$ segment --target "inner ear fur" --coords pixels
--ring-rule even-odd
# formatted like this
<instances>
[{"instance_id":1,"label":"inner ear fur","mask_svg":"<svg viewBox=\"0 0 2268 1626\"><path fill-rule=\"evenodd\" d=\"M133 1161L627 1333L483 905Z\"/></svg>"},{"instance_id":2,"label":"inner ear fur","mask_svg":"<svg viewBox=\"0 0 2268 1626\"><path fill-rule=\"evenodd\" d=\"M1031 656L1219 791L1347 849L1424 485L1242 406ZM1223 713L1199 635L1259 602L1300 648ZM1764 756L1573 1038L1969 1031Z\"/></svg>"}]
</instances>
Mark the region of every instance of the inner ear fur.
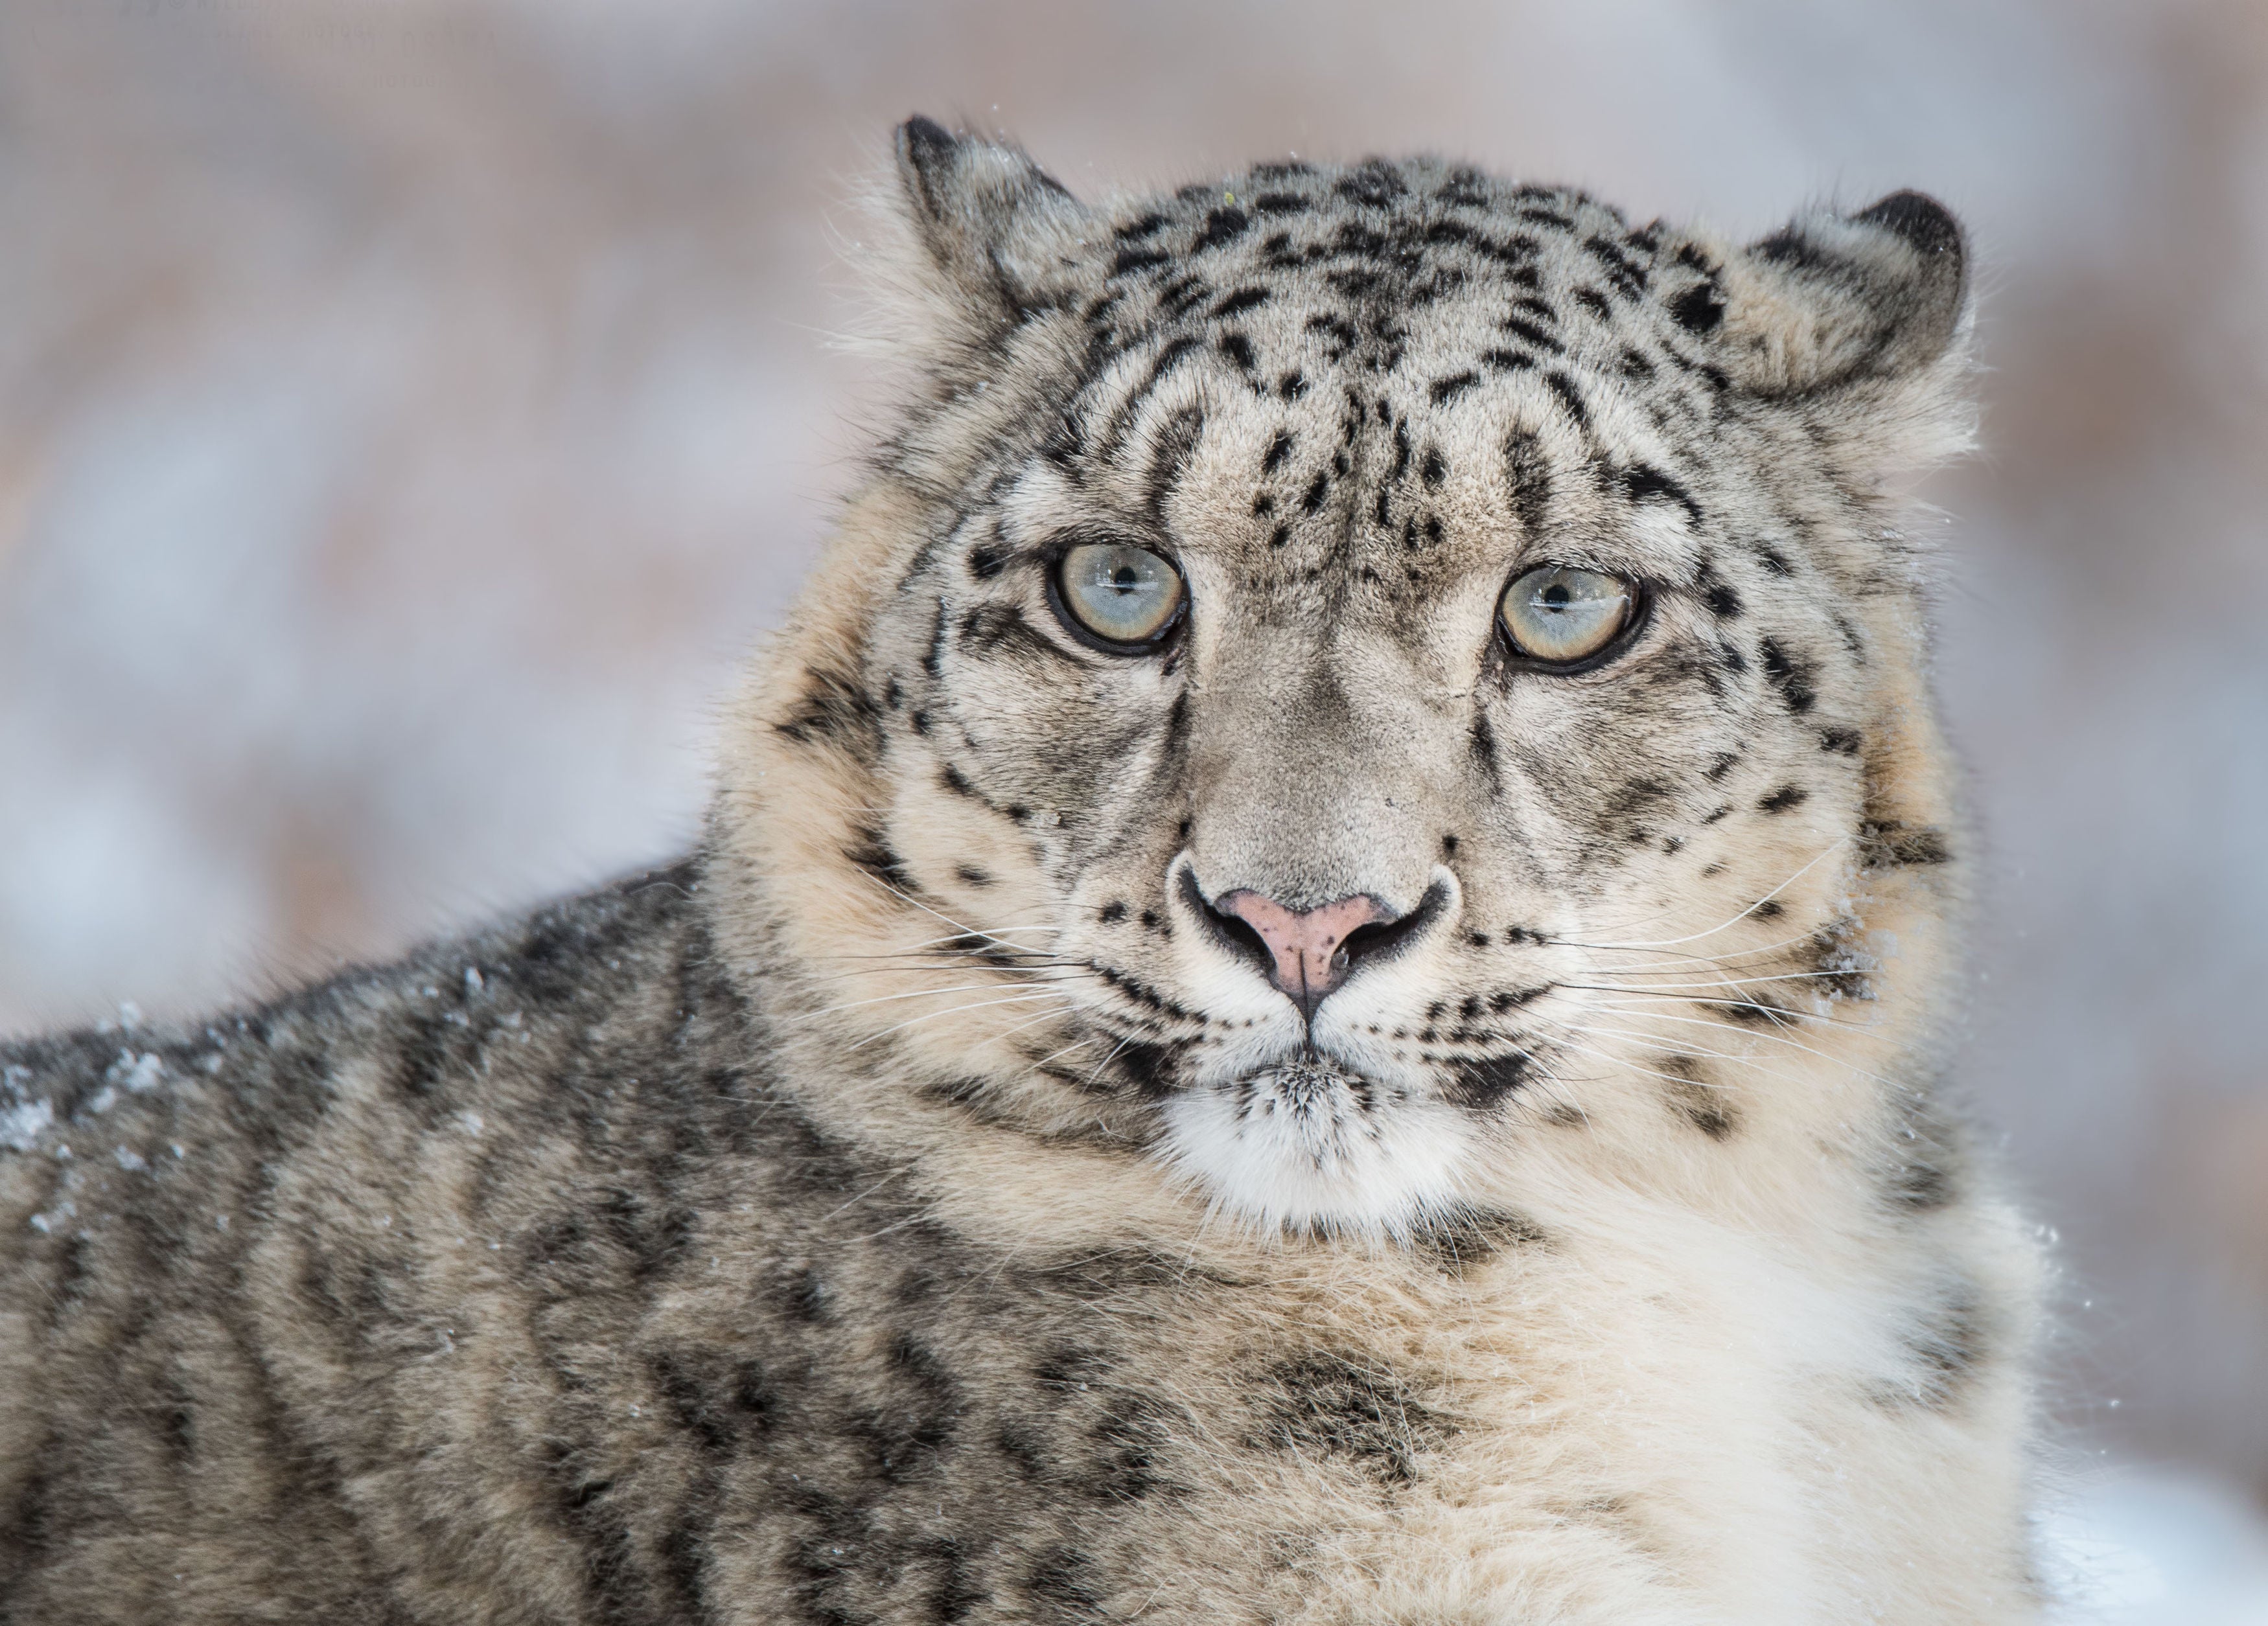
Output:
<instances>
[{"instance_id":1,"label":"inner ear fur","mask_svg":"<svg viewBox=\"0 0 2268 1626\"><path fill-rule=\"evenodd\" d=\"M1716 341L1724 367L1751 392L1771 396L1798 396L1861 384L1909 379L1961 362L1970 322L1969 255L1960 223L1940 204L1919 192L1900 191L1847 217L1823 210L1806 214L1727 258L1719 277L1725 308Z\"/></svg>"},{"instance_id":2,"label":"inner ear fur","mask_svg":"<svg viewBox=\"0 0 2268 1626\"><path fill-rule=\"evenodd\" d=\"M897 127L895 153L903 215L925 256L932 292L944 295L969 339L978 340L1059 304L1071 285L1070 271L1094 223L1091 212L1018 147L951 130L918 114Z\"/></svg>"}]
</instances>

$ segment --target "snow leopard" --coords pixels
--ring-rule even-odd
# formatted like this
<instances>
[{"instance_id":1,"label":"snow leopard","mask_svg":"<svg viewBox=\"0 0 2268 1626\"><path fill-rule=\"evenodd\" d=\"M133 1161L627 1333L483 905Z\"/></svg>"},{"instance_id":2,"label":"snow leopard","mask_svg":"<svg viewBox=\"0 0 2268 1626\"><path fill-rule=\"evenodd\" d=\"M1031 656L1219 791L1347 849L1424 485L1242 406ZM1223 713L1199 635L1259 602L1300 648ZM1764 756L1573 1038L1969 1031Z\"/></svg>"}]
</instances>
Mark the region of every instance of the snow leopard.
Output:
<instances>
[{"instance_id":1,"label":"snow leopard","mask_svg":"<svg viewBox=\"0 0 2268 1626\"><path fill-rule=\"evenodd\" d=\"M0 1045L0 1618L20 1622L1264 1622L1384 1626L2029 1622L2043 1607L2029 1530L2039 1248L1952 1098L1973 848L1930 689L1931 548L1912 508L1918 477L1973 439L1970 254L1951 213L1913 191L1739 241L1442 159L1270 163L1167 194L1083 202L1008 141L916 118L897 129L882 229L863 240L901 393L804 593L729 707L703 836L682 858L475 933L202 1020L120 1024Z\"/></svg>"}]
</instances>

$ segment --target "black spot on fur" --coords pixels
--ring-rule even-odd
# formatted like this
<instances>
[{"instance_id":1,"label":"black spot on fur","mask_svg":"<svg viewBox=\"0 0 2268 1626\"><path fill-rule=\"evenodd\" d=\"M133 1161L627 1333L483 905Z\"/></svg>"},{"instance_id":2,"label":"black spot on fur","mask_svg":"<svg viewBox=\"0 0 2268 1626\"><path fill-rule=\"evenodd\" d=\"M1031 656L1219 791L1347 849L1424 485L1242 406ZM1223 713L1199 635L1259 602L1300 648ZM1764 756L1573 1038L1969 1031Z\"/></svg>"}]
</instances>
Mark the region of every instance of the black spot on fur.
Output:
<instances>
[{"instance_id":1,"label":"black spot on fur","mask_svg":"<svg viewBox=\"0 0 2268 1626\"><path fill-rule=\"evenodd\" d=\"M1969 1391L1977 1372L1992 1357L1995 1341L1993 1319L1974 1285L1958 1282L1944 1290L1936 1302L1916 1314L1904 1340L1918 1377L1911 1390L1896 1398L1938 1410L1956 1409Z\"/></svg>"},{"instance_id":2,"label":"black spot on fur","mask_svg":"<svg viewBox=\"0 0 2268 1626\"><path fill-rule=\"evenodd\" d=\"M847 747L858 761L873 761L880 751L880 718L873 697L849 674L835 670L813 667L805 670L804 683L788 718L774 725L778 733L806 746L825 741Z\"/></svg>"},{"instance_id":3,"label":"black spot on fur","mask_svg":"<svg viewBox=\"0 0 2268 1626\"><path fill-rule=\"evenodd\" d=\"M1948 863L1952 857L1942 831L1936 827L1870 820L1860 827L1859 842L1863 866L1874 870L1910 865L1923 865Z\"/></svg>"},{"instance_id":4,"label":"black spot on fur","mask_svg":"<svg viewBox=\"0 0 2268 1626\"><path fill-rule=\"evenodd\" d=\"M1659 1071L1674 1076L1668 1083L1670 1104L1680 1115L1711 1139L1720 1142L1729 1139L1738 1129L1738 1117L1725 1092L1713 1086L1701 1060L1686 1055L1673 1055L1662 1059Z\"/></svg>"},{"instance_id":5,"label":"black spot on fur","mask_svg":"<svg viewBox=\"0 0 2268 1626\"><path fill-rule=\"evenodd\" d=\"M1506 1210L1461 1208L1433 1218L1410 1240L1413 1250L1431 1256L1440 1269L1452 1276L1462 1275L1511 1250L1544 1246L1550 1240L1541 1227L1528 1217Z\"/></svg>"},{"instance_id":6,"label":"black spot on fur","mask_svg":"<svg viewBox=\"0 0 2268 1626\"><path fill-rule=\"evenodd\" d=\"M1888 1167L1883 1171L1883 1188L1894 1210L1916 1214L1933 1213L1952 1205L1960 1196L1961 1150L1954 1130L1930 1090L1910 1086L1893 1097L1896 1116L1889 1136Z\"/></svg>"},{"instance_id":7,"label":"black spot on fur","mask_svg":"<svg viewBox=\"0 0 2268 1626\"><path fill-rule=\"evenodd\" d=\"M1261 467L1263 475L1273 474L1284 462L1293 449L1294 438L1289 430L1279 430L1273 437L1264 455Z\"/></svg>"},{"instance_id":8,"label":"black spot on fur","mask_svg":"<svg viewBox=\"0 0 2268 1626\"><path fill-rule=\"evenodd\" d=\"M895 892L909 888L914 885L912 877L902 858L891 849L880 828L872 825L853 826L851 842L843 849L844 858Z\"/></svg>"},{"instance_id":9,"label":"black spot on fur","mask_svg":"<svg viewBox=\"0 0 2268 1626\"><path fill-rule=\"evenodd\" d=\"M1451 1099L1461 1106L1478 1112L1495 1107L1521 1087L1533 1063L1525 1053L1515 1052L1499 1056L1461 1062L1454 1068Z\"/></svg>"},{"instance_id":10,"label":"black spot on fur","mask_svg":"<svg viewBox=\"0 0 2268 1626\"><path fill-rule=\"evenodd\" d=\"M1176 412L1157 434L1146 484L1147 508L1153 519L1163 522L1167 503L1195 452L1204 432L1203 409L1191 405Z\"/></svg>"},{"instance_id":11,"label":"black spot on fur","mask_svg":"<svg viewBox=\"0 0 2268 1626\"><path fill-rule=\"evenodd\" d=\"M1590 423L1590 414L1580 390L1572 379L1563 372L1555 371L1545 375L1545 382L1578 428L1587 429Z\"/></svg>"},{"instance_id":12,"label":"black spot on fur","mask_svg":"<svg viewBox=\"0 0 2268 1626\"><path fill-rule=\"evenodd\" d=\"M1012 651L1044 658L1051 661L1072 662L1076 658L1033 626L1017 605L1005 603L987 603L972 607L961 619L958 636L959 646L965 651L979 657L990 657Z\"/></svg>"},{"instance_id":13,"label":"black spot on fur","mask_svg":"<svg viewBox=\"0 0 2268 1626\"><path fill-rule=\"evenodd\" d=\"M1775 639L1766 637L1760 642L1759 653L1766 673L1780 691L1789 711L1799 715L1809 711L1816 701L1812 681L1812 669L1808 663L1786 651Z\"/></svg>"},{"instance_id":14,"label":"black spot on fur","mask_svg":"<svg viewBox=\"0 0 2268 1626\"><path fill-rule=\"evenodd\" d=\"M1594 234L1584 240L1583 246L1604 270L1613 291L1634 299L1644 291L1647 279L1645 268L1626 255L1620 247L1602 236Z\"/></svg>"},{"instance_id":15,"label":"black spot on fur","mask_svg":"<svg viewBox=\"0 0 2268 1626\"><path fill-rule=\"evenodd\" d=\"M1233 241L1248 229L1250 217L1242 210L1231 206L1214 210L1208 215L1204 230L1192 245L1192 253L1201 253Z\"/></svg>"},{"instance_id":16,"label":"black spot on fur","mask_svg":"<svg viewBox=\"0 0 2268 1626\"><path fill-rule=\"evenodd\" d=\"M1713 283L1700 283L1685 291L1668 302L1671 315L1681 326L1696 334L1706 334L1712 331L1721 323L1726 307L1725 302Z\"/></svg>"},{"instance_id":17,"label":"black spot on fur","mask_svg":"<svg viewBox=\"0 0 2268 1626\"><path fill-rule=\"evenodd\" d=\"M1478 374L1469 370L1434 380L1429 387L1430 397L1435 405L1445 405L1474 387L1478 382Z\"/></svg>"},{"instance_id":18,"label":"black spot on fur","mask_svg":"<svg viewBox=\"0 0 2268 1626\"><path fill-rule=\"evenodd\" d=\"M1109 276L1115 277L1137 273L1170 263L1172 256L1161 250L1129 247L1119 250L1113 261Z\"/></svg>"},{"instance_id":19,"label":"black spot on fur","mask_svg":"<svg viewBox=\"0 0 2268 1626\"><path fill-rule=\"evenodd\" d=\"M1491 796L1501 793L1501 771L1498 761L1497 744L1492 727L1486 712L1476 712L1469 733L1470 748L1476 761L1486 777Z\"/></svg>"},{"instance_id":20,"label":"black spot on fur","mask_svg":"<svg viewBox=\"0 0 2268 1626\"><path fill-rule=\"evenodd\" d=\"M1116 1065L1146 1099L1162 1099L1178 1088L1171 1052L1164 1046L1133 1041L1116 1047Z\"/></svg>"},{"instance_id":21,"label":"black spot on fur","mask_svg":"<svg viewBox=\"0 0 2268 1626\"><path fill-rule=\"evenodd\" d=\"M1406 190L1406 186L1393 166L1382 160L1372 160L1365 163L1339 180L1334 189L1338 195L1361 205L1376 208L1385 208Z\"/></svg>"},{"instance_id":22,"label":"black spot on fur","mask_svg":"<svg viewBox=\"0 0 2268 1626\"><path fill-rule=\"evenodd\" d=\"M1030 1617L1036 1621L1064 1623L1101 1622L1107 1619L1102 1608L1105 1594L1092 1557L1069 1544L1058 1543L1044 1549L1036 1558L1023 1581L1024 1590L1038 1607Z\"/></svg>"},{"instance_id":23,"label":"black spot on fur","mask_svg":"<svg viewBox=\"0 0 2268 1626\"><path fill-rule=\"evenodd\" d=\"M948 762L942 767L939 776L940 784L950 792L971 799L983 799L974 785L957 766Z\"/></svg>"},{"instance_id":24,"label":"black spot on fur","mask_svg":"<svg viewBox=\"0 0 2268 1626\"><path fill-rule=\"evenodd\" d=\"M1405 1485L1414 1482L1417 1455L1443 1445L1450 1431L1444 1420L1423 1406L1389 1372L1373 1370L1339 1355L1317 1351L1277 1364L1267 1370L1256 1408L1260 1415L1251 1446L1344 1460L1389 1486Z\"/></svg>"},{"instance_id":25,"label":"black spot on fur","mask_svg":"<svg viewBox=\"0 0 2268 1626\"><path fill-rule=\"evenodd\" d=\"M1528 430L1513 430L1506 445L1506 474L1511 486L1512 506L1523 528L1532 535L1542 530L1547 519L1552 489L1551 469L1539 437Z\"/></svg>"},{"instance_id":26,"label":"black spot on fur","mask_svg":"<svg viewBox=\"0 0 2268 1626\"><path fill-rule=\"evenodd\" d=\"M1556 336L1547 332L1534 323L1517 317L1507 317L1499 323L1500 327L1515 337L1545 352L1556 355L1563 352L1563 347Z\"/></svg>"},{"instance_id":27,"label":"black spot on fur","mask_svg":"<svg viewBox=\"0 0 2268 1626\"><path fill-rule=\"evenodd\" d=\"M1756 805L1759 810L1769 814L1784 813L1800 806L1808 799L1809 792L1802 787L1792 784L1785 785L1759 799Z\"/></svg>"}]
</instances>

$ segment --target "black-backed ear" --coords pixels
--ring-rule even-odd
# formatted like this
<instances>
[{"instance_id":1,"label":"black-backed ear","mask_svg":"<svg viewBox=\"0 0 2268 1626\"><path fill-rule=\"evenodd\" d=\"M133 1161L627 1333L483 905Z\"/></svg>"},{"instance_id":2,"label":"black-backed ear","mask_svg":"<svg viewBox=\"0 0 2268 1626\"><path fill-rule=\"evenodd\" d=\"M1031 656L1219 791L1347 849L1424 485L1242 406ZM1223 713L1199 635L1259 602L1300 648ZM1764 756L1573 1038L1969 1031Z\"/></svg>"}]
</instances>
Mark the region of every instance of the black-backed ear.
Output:
<instances>
[{"instance_id":1,"label":"black-backed ear","mask_svg":"<svg viewBox=\"0 0 2268 1626\"><path fill-rule=\"evenodd\" d=\"M1057 302L1068 281L1064 275L1093 223L1088 210L1019 149L978 137L954 134L926 117L915 116L898 127L895 145L906 216L942 286L978 328L1009 325Z\"/></svg>"},{"instance_id":2,"label":"black-backed ear","mask_svg":"<svg viewBox=\"0 0 2268 1626\"><path fill-rule=\"evenodd\" d=\"M1953 214L1918 191L1900 191L1847 217L1823 211L1805 215L1727 258L1715 283L1722 304L1715 312L1698 303L1695 313L1719 330L1712 337L1719 364L1750 390L1770 395L1798 395L1872 380L1894 383L1959 364L1970 323L1968 258L1963 232ZM1688 300L1706 302L1708 293L1688 291Z\"/></svg>"}]
</instances>

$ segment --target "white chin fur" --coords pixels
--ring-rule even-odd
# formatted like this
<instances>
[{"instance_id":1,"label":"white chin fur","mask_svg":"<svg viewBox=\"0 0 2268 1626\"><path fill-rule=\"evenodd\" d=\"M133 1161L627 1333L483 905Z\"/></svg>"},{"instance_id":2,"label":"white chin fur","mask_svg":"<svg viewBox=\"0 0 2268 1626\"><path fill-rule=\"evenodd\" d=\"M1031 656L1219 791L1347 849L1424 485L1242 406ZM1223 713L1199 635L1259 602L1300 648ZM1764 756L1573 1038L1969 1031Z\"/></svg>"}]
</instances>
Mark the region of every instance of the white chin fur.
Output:
<instances>
[{"instance_id":1,"label":"white chin fur","mask_svg":"<svg viewBox=\"0 0 2268 1626\"><path fill-rule=\"evenodd\" d=\"M1174 1166L1203 1186L1215 1207L1264 1232L1327 1231L1381 1238L1404 1238L1456 1206L1470 1127L1454 1107L1384 1083L1354 1080L1326 1065L1285 1062L1229 1081L1189 1090L1167 1104L1166 1152Z\"/></svg>"}]
</instances>

